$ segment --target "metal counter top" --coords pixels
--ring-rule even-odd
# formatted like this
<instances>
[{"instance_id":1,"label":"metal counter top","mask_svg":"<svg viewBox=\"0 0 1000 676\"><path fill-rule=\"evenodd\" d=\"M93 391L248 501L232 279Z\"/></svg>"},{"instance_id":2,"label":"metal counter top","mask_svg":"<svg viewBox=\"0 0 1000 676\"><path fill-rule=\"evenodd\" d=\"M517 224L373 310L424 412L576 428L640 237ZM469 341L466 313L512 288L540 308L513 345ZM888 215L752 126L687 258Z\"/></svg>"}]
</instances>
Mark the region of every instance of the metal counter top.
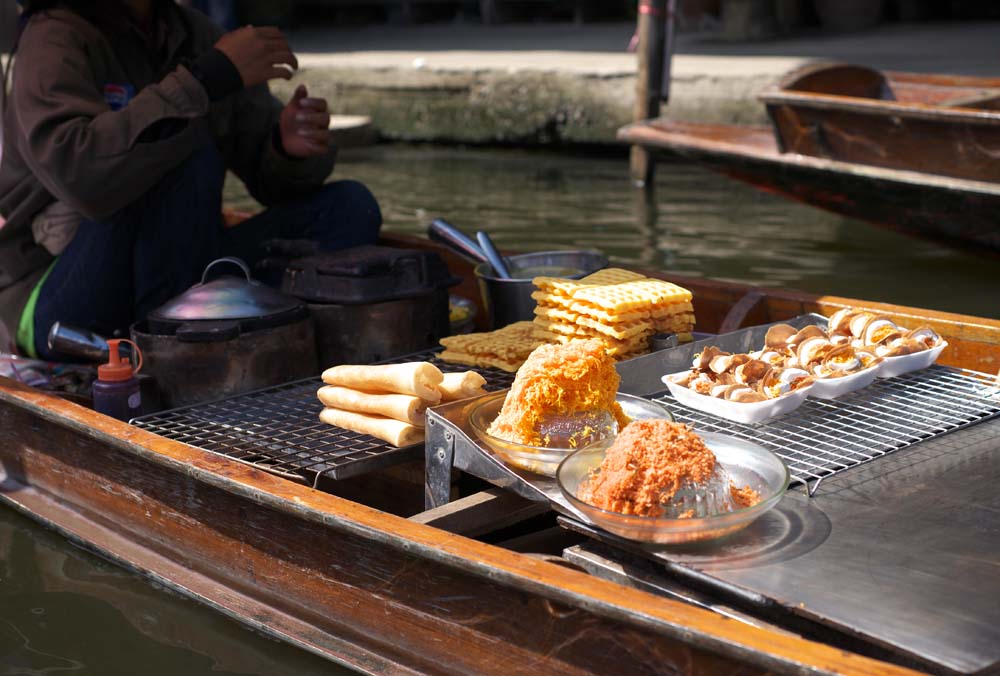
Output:
<instances>
[{"instance_id":1,"label":"metal counter top","mask_svg":"<svg viewBox=\"0 0 1000 676\"><path fill-rule=\"evenodd\" d=\"M916 660L925 668L943 673L1000 673L1000 420L992 420L927 441L830 478L812 499L799 490L789 492L778 506L742 532L719 542L652 550L605 534L599 538L664 564L668 572L751 607L777 604L787 611Z\"/></svg>"}]
</instances>

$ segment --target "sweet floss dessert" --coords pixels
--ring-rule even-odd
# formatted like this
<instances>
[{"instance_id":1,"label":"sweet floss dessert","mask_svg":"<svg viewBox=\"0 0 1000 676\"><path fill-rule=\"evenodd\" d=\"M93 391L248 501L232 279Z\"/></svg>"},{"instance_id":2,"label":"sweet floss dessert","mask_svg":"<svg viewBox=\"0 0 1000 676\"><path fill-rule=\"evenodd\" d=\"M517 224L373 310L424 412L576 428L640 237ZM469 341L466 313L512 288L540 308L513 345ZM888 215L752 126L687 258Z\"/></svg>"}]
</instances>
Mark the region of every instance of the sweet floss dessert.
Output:
<instances>
[{"instance_id":1,"label":"sweet floss dessert","mask_svg":"<svg viewBox=\"0 0 1000 676\"><path fill-rule=\"evenodd\" d=\"M578 488L577 498L598 508L623 514L651 517L669 516L687 518L748 507L760 501L760 495L749 486L739 487L734 485L703 440L685 424L656 419L631 422L623 429L606 452L603 462ZM687 507L686 501L689 496L695 499L687 501L709 509L708 513L696 514L696 507Z\"/></svg>"},{"instance_id":2,"label":"sweet floss dessert","mask_svg":"<svg viewBox=\"0 0 1000 676\"><path fill-rule=\"evenodd\" d=\"M615 368L615 362L607 353L603 342L598 340L578 340L565 345L541 345L533 351L519 370L499 414L487 430L488 434L507 441L530 446L545 447L554 442L545 428L550 421L582 416L581 420L596 420L602 415L611 418L618 429L629 422L616 399L620 378ZM588 423L582 422L578 437L569 433L568 446L573 447L582 439L593 434L593 430L584 429Z\"/></svg>"}]
</instances>

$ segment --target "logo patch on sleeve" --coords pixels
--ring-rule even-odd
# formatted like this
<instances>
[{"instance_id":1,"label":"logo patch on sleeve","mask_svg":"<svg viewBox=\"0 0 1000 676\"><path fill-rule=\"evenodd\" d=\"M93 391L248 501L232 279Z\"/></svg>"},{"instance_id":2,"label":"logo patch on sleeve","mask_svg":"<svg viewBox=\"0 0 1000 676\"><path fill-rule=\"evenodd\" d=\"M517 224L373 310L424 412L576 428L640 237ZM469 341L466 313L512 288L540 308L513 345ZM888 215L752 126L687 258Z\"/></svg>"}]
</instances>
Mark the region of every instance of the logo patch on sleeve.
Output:
<instances>
[{"instance_id":1,"label":"logo patch on sleeve","mask_svg":"<svg viewBox=\"0 0 1000 676\"><path fill-rule=\"evenodd\" d=\"M135 94L134 86L127 84L116 84L111 83L105 84L103 92L105 100L112 111L118 111L126 107Z\"/></svg>"}]
</instances>

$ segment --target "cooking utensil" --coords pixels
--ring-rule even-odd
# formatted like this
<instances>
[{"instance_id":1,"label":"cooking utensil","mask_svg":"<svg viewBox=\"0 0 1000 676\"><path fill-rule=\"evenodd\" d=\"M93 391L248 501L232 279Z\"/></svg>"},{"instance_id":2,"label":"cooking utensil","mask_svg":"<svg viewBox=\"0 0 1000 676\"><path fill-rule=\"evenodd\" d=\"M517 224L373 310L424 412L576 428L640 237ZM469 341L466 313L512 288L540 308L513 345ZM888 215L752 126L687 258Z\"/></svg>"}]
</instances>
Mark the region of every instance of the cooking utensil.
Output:
<instances>
[{"instance_id":1,"label":"cooking utensil","mask_svg":"<svg viewBox=\"0 0 1000 676\"><path fill-rule=\"evenodd\" d=\"M477 243L453 225L443 219L437 218L432 221L428 227L428 237L432 240L443 244L457 254L470 262L477 264L490 262L486 255Z\"/></svg>"},{"instance_id":2,"label":"cooking utensil","mask_svg":"<svg viewBox=\"0 0 1000 676\"><path fill-rule=\"evenodd\" d=\"M449 332L448 287L458 283L438 254L432 251L376 246L363 246L294 260L286 268L282 290L306 301L315 326L320 364L324 368L338 364L375 362L433 347Z\"/></svg>"},{"instance_id":3,"label":"cooking utensil","mask_svg":"<svg viewBox=\"0 0 1000 676\"><path fill-rule=\"evenodd\" d=\"M242 333L281 325L308 318L308 311L304 304L294 298L253 280L246 262L234 257L225 257L213 261L206 266L200 282L149 314L148 319L150 331L174 336L185 342L215 342L235 338ZM244 278L225 276L207 282L211 268L224 263L236 265L244 274Z\"/></svg>"},{"instance_id":4,"label":"cooking utensil","mask_svg":"<svg viewBox=\"0 0 1000 676\"><path fill-rule=\"evenodd\" d=\"M577 279L608 266L608 259L599 253L590 251L550 251L510 256L506 259L512 279L498 278L489 262L479 264L474 270L492 327L499 328L513 322L533 319L536 302L530 295L536 290L531 279L539 275L554 276Z\"/></svg>"},{"instance_id":5,"label":"cooking utensil","mask_svg":"<svg viewBox=\"0 0 1000 676\"><path fill-rule=\"evenodd\" d=\"M498 277L504 279L510 279L512 276L504 259L496 248L488 234L483 231L477 231L476 235L479 244Z\"/></svg>"},{"instance_id":6,"label":"cooking utensil","mask_svg":"<svg viewBox=\"0 0 1000 676\"><path fill-rule=\"evenodd\" d=\"M175 407L224 397L314 375L318 370L313 323L305 303L252 280L247 265L238 259L227 258L214 261L206 267L201 282L149 314L147 320L131 327L132 338L139 346L146 359L146 371L154 375L166 406ZM235 264L243 273L242 277L224 276L208 281L209 271L224 263Z\"/></svg>"},{"instance_id":7,"label":"cooking utensil","mask_svg":"<svg viewBox=\"0 0 1000 676\"><path fill-rule=\"evenodd\" d=\"M51 325L47 338L48 348L61 354L94 362L107 362L109 357L109 351L107 339L90 330L56 321ZM123 348L122 352L123 356L127 356L127 352Z\"/></svg>"}]
</instances>

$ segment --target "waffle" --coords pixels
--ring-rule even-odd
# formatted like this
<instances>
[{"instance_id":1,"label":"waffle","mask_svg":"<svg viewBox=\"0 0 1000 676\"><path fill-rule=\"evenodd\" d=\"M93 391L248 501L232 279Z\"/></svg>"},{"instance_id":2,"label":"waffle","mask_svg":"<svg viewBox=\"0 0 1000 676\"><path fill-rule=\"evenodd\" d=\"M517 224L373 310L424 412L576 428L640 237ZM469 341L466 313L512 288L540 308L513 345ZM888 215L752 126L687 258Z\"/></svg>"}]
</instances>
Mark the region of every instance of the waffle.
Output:
<instances>
[{"instance_id":1,"label":"waffle","mask_svg":"<svg viewBox=\"0 0 1000 676\"><path fill-rule=\"evenodd\" d=\"M655 308L661 308L672 303L690 302L692 297L690 291L665 281L650 279L645 279L617 284L579 288L573 294L574 300L592 304L614 315L644 309L651 312Z\"/></svg>"},{"instance_id":2,"label":"waffle","mask_svg":"<svg viewBox=\"0 0 1000 676\"><path fill-rule=\"evenodd\" d=\"M624 282L641 280L645 278L642 274L619 268L605 268L584 277L580 281L584 283L605 285L608 284L619 284Z\"/></svg>"},{"instance_id":3,"label":"waffle","mask_svg":"<svg viewBox=\"0 0 1000 676\"><path fill-rule=\"evenodd\" d=\"M446 362L483 367L493 367L512 372L517 370L534 348L542 343L534 337L534 326L532 322L521 321L491 332L473 333L441 338L440 343L446 349L438 356Z\"/></svg>"},{"instance_id":4,"label":"waffle","mask_svg":"<svg viewBox=\"0 0 1000 676\"><path fill-rule=\"evenodd\" d=\"M637 273L615 268L607 268L578 281L540 276L534 280L537 289L531 296L538 302L535 311L535 337L542 341L563 344L576 339L593 338L600 340L609 354L620 360L648 352L648 339L651 334L669 332L689 336L695 321L690 291L669 282L646 278Z\"/></svg>"}]
</instances>

